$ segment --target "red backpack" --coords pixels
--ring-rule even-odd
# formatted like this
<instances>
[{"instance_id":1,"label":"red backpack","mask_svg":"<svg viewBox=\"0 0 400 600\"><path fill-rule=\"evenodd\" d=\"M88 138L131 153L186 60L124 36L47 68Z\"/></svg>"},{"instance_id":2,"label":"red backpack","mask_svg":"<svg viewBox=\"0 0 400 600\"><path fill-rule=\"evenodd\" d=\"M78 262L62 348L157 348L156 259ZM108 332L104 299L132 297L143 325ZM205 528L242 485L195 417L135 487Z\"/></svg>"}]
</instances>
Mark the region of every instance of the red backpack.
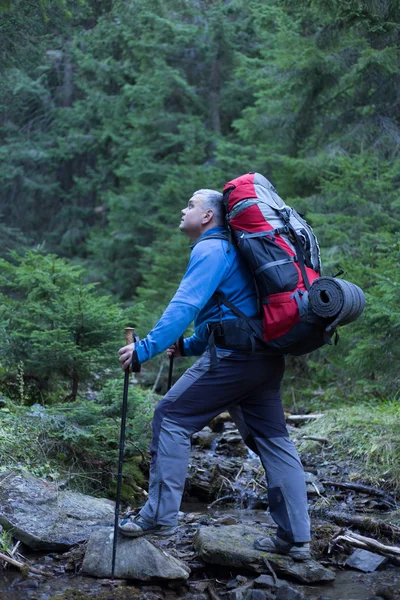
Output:
<instances>
[{"instance_id":1,"label":"red backpack","mask_svg":"<svg viewBox=\"0 0 400 600\"><path fill-rule=\"evenodd\" d=\"M327 333L326 328L327 322L316 315L309 307L308 292L313 281L320 277L321 266L319 245L311 228L297 212L285 204L269 181L260 174L252 172L225 183L223 192L227 223L236 246L253 273L259 298L262 327L257 329L257 337L262 337L266 349L275 354L305 354L329 342L333 332ZM227 303L225 297L220 297L221 302L228 305L239 317L244 318L231 303ZM245 320L251 325L250 318Z\"/></svg>"}]
</instances>

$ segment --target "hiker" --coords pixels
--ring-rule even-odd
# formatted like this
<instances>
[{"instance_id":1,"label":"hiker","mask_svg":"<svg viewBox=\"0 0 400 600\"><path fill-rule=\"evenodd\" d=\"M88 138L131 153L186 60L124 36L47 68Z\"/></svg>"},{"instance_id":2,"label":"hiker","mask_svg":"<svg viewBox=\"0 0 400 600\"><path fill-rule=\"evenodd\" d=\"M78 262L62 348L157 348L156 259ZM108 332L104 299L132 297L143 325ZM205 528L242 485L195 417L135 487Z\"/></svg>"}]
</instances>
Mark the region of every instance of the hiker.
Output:
<instances>
[{"instance_id":1,"label":"hiker","mask_svg":"<svg viewBox=\"0 0 400 600\"><path fill-rule=\"evenodd\" d=\"M166 536L176 532L178 516L189 460L190 436L204 427L221 412L229 410L247 446L259 455L266 473L270 514L278 526L276 537L257 539L254 544L257 549L288 554L299 561L309 558L310 525L308 516L304 472L295 447L288 437L280 395L280 388L285 366L284 356L267 356L261 343L253 340L253 352L243 352L232 346L224 348L222 327L225 320L237 319L236 315L213 294L219 292L247 316L257 314L257 295L251 273L226 235L222 194L213 190L203 189L195 192L183 210L179 229L194 241L187 270L174 296L159 321L146 338L118 350L123 370L127 369L133 360L143 363L166 350L171 357L203 355L174 385L156 407L153 420L149 490L148 500L137 516L123 519L118 527L121 533L128 536L155 535ZM194 334L180 343L176 342L193 320L195 328Z\"/></svg>"}]
</instances>

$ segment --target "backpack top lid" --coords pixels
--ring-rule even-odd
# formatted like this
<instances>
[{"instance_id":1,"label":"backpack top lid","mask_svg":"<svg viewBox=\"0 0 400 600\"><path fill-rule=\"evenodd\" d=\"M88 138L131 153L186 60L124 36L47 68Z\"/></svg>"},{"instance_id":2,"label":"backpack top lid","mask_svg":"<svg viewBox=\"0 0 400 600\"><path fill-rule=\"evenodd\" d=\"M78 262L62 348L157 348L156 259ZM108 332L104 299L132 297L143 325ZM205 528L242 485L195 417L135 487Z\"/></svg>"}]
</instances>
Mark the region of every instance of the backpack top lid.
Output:
<instances>
[{"instance_id":1,"label":"backpack top lid","mask_svg":"<svg viewBox=\"0 0 400 600\"><path fill-rule=\"evenodd\" d=\"M249 199L254 198L269 205L273 208L278 209L286 208L286 205L280 197L271 182L262 175L255 172L250 172L226 183L223 189L224 198L227 210L229 213L235 205L244 199Z\"/></svg>"}]
</instances>

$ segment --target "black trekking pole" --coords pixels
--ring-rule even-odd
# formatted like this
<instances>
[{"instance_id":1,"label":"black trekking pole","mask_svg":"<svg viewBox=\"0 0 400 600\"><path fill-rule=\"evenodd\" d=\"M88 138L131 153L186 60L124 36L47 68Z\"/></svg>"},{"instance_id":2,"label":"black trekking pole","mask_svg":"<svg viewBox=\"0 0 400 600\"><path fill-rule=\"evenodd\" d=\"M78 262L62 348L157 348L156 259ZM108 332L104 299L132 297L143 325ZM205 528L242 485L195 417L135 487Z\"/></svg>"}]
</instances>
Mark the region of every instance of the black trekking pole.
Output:
<instances>
[{"instance_id":1,"label":"black trekking pole","mask_svg":"<svg viewBox=\"0 0 400 600\"><path fill-rule=\"evenodd\" d=\"M167 390L169 391L171 389L172 383L173 365L174 357L172 354L169 358L169 366L168 381Z\"/></svg>"},{"instance_id":2,"label":"black trekking pole","mask_svg":"<svg viewBox=\"0 0 400 600\"><path fill-rule=\"evenodd\" d=\"M117 487L115 513L113 545L112 554L111 579L114 579L116 553L118 529L122 480L122 473L124 453L126 423L128 394L130 372L140 372L140 365L136 360L134 362L135 354L134 352L132 359L132 363L125 371L123 398L121 412L121 423L119 447L118 473L117 480ZM126 338L126 345L139 342L139 338L135 333L134 328L125 328Z\"/></svg>"},{"instance_id":3,"label":"black trekking pole","mask_svg":"<svg viewBox=\"0 0 400 600\"><path fill-rule=\"evenodd\" d=\"M167 391L171 390L172 384L173 365L174 359L174 355L169 356L169 367L168 378ZM179 348L180 354L182 356L184 355L183 348L183 336L180 336L180 337L177 343Z\"/></svg>"}]
</instances>

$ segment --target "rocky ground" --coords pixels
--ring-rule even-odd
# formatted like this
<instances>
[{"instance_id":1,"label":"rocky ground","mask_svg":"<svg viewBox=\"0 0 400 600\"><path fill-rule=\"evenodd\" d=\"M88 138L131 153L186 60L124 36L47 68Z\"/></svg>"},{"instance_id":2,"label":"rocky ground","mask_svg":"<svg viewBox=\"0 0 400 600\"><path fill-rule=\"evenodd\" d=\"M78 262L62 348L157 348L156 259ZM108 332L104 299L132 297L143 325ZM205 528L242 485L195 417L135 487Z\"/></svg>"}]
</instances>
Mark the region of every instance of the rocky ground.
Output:
<instances>
[{"instance_id":1,"label":"rocky ground","mask_svg":"<svg viewBox=\"0 0 400 600\"><path fill-rule=\"evenodd\" d=\"M0 573L0 600L94 599L99 600L174 600L179 597L194 600L300 600L304 599L373 600L400 598L400 518L395 499L384 491L355 482L350 476L354 466L347 463L334 463L324 454L313 452L302 457L307 474L309 505L312 522L312 560L299 564L286 557L263 553L252 548L255 537L272 534L275 528L268 514L267 490L258 458L249 454L228 416L224 414L194 438L185 498L178 532L169 538L118 539L116 563L116 581L110 581L114 505L108 500L96 499L60 489L56 485L10 472L0 474L0 524L6 530L12 527L15 544L12 560L25 565L17 568L4 560L4 569Z\"/></svg>"}]
</instances>

